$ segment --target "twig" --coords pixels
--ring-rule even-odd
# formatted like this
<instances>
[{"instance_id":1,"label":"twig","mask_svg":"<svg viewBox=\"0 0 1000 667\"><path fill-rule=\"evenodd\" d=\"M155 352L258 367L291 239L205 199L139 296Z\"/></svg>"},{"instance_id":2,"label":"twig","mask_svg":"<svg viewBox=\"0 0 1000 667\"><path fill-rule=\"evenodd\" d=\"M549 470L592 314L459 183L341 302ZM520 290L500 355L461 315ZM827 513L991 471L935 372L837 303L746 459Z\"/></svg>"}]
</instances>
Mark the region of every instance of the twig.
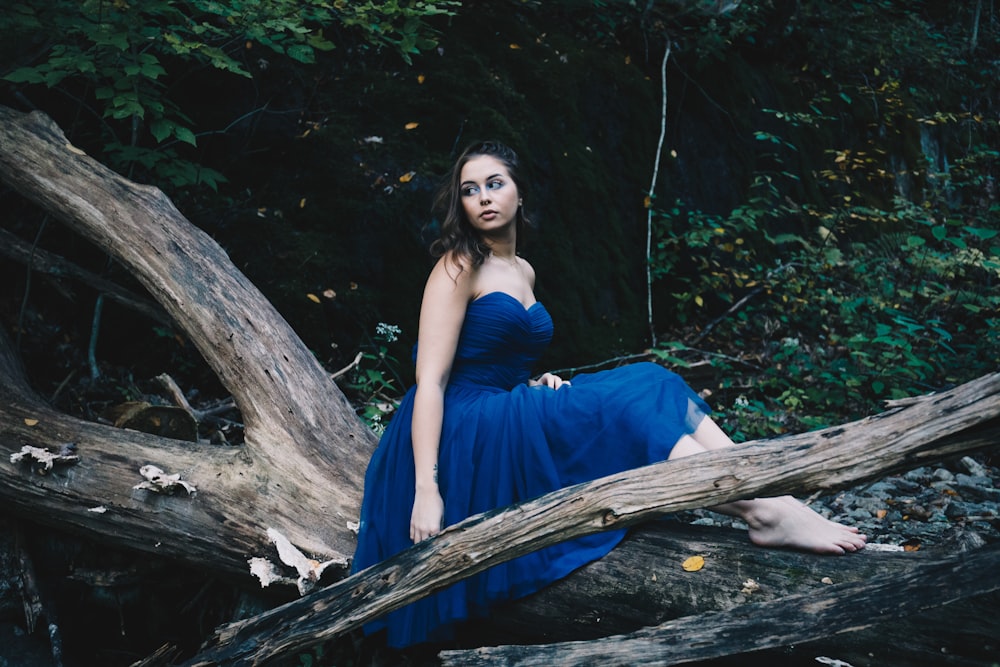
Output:
<instances>
[{"instance_id":1,"label":"twig","mask_svg":"<svg viewBox=\"0 0 1000 667\"><path fill-rule=\"evenodd\" d=\"M559 375L566 375L571 376L576 373L595 369L616 364L633 362L638 360L650 358L654 354L648 350L641 353L620 356L581 366L558 369L549 372Z\"/></svg>"},{"instance_id":2,"label":"twig","mask_svg":"<svg viewBox=\"0 0 1000 667\"><path fill-rule=\"evenodd\" d=\"M657 147L652 178L649 193L650 202L647 208L646 268L647 294L647 311L650 334L651 346L655 347L657 343L655 329L653 321L651 251L652 247L652 216L653 212L652 201L658 176L662 147L664 142L666 129L667 97L666 68L672 45L672 41L668 38L661 68L662 106L661 113L660 134Z\"/></svg>"},{"instance_id":3,"label":"twig","mask_svg":"<svg viewBox=\"0 0 1000 667\"><path fill-rule=\"evenodd\" d=\"M174 380L169 374L163 373L154 378L165 390L169 394L172 401L179 407L186 411L196 421L200 421L198 413L189 403L180 388Z\"/></svg>"},{"instance_id":4,"label":"twig","mask_svg":"<svg viewBox=\"0 0 1000 667\"><path fill-rule=\"evenodd\" d=\"M35 253L42 234L50 217L46 214L42 219L41 223L31 248L27 263L27 267L25 287L21 307L19 313L16 334L15 349L20 350L21 340L23 329L23 324L31 288L31 283Z\"/></svg>"},{"instance_id":5,"label":"twig","mask_svg":"<svg viewBox=\"0 0 1000 667\"><path fill-rule=\"evenodd\" d=\"M102 293L97 296L94 311L91 330L91 336L88 348L88 361L90 368L91 380L95 381L100 378L100 373L96 359L96 347L99 333L101 316L104 299L104 294Z\"/></svg>"},{"instance_id":6,"label":"twig","mask_svg":"<svg viewBox=\"0 0 1000 667\"><path fill-rule=\"evenodd\" d=\"M701 342L719 323L744 306L754 297L763 291L765 287L761 286L752 290L723 313L708 324L702 332L692 340L691 345L695 345Z\"/></svg>"},{"instance_id":7,"label":"twig","mask_svg":"<svg viewBox=\"0 0 1000 667\"><path fill-rule=\"evenodd\" d=\"M363 357L363 352L358 352L358 353L352 362L343 368L337 371L331 375L331 379L334 380L344 375L351 370L359 365L360 362Z\"/></svg>"}]
</instances>

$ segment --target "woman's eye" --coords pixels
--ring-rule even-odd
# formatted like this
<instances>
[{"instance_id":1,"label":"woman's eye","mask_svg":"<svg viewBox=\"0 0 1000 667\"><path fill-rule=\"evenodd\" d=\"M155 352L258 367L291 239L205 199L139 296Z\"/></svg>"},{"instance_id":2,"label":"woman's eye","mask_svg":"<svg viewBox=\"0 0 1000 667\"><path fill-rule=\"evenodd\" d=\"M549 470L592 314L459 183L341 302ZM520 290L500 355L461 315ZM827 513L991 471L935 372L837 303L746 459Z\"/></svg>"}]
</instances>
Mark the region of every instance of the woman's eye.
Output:
<instances>
[{"instance_id":1,"label":"woman's eye","mask_svg":"<svg viewBox=\"0 0 1000 667\"><path fill-rule=\"evenodd\" d=\"M478 188L474 186L467 186L461 189L461 194L464 196L470 196L478 192Z\"/></svg>"},{"instance_id":2,"label":"woman's eye","mask_svg":"<svg viewBox=\"0 0 1000 667\"><path fill-rule=\"evenodd\" d=\"M487 184L488 189L495 190L503 186L503 182L499 180L491 181Z\"/></svg>"}]
</instances>

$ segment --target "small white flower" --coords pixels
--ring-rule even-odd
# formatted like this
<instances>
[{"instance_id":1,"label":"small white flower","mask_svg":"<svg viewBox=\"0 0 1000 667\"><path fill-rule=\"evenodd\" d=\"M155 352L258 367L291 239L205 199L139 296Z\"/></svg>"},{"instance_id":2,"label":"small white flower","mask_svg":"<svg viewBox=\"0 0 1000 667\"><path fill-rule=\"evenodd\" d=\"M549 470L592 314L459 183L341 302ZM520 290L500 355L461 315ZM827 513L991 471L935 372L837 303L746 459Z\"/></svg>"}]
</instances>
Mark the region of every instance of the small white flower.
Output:
<instances>
[{"instance_id":1,"label":"small white flower","mask_svg":"<svg viewBox=\"0 0 1000 667\"><path fill-rule=\"evenodd\" d=\"M393 342L397 340L399 335L401 332L401 328L395 325L388 324L383 322L379 322L376 327L376 336L383 338L387 342Z\"/></svg>"}]
</instances>

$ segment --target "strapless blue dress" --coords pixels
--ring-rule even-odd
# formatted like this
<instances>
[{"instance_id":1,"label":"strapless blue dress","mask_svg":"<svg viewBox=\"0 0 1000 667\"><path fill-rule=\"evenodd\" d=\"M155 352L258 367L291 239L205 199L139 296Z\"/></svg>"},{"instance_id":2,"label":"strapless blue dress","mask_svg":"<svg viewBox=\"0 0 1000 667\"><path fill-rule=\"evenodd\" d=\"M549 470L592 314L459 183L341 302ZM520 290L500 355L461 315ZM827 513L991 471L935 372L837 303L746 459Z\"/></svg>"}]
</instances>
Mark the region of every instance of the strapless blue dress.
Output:
<instances>
[{"instance_id":1,"label":"strapless blue dress","mask_svg":"<svg viewBox=\"0 0 1000 667\"><path fill-rule=\"evenodd\" d=\"M446 393L443 423L438 459L438 484L444 503L444 525L452 525L474 514L524 501L566 486L665 460L681 435L692 432L710 409L679 376L653 363L642 363L571 377L571 385L556 390L527 384L533 367L552 338L552 320L541 302L525 308L517 299L503 292L492 292L469 303ZM606 555L625 535L621 529L564 542L496 566L394 612L366 626L368 634L388 627L388 644L395 647L452 639L455 622L488 615L491 604L529 595L587 563ZM411 387L389 423L367 469L358 543L352 567L357 572L410 547L409 530L415 482L411 435L414 391Z\"/></svg>"}]
</instances>

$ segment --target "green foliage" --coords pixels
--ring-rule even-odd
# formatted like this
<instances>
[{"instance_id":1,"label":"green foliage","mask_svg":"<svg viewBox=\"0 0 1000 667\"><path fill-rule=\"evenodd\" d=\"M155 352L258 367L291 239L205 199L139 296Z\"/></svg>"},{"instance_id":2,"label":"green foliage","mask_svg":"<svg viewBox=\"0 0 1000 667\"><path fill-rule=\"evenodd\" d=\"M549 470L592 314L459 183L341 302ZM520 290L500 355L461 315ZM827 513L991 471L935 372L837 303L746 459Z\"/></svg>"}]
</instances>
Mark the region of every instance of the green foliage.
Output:
<instances>
[{"instance_id":1,"label":"green foliage","mask_svg":"<svg viewBox=\"0 0 1000 667\"><path fill-rule=\"evenodd\" d=\"M399 363L389 352L389 345L397 340L400 333L399 327L381 322L377 325L373 338L361 349L355 366L350 372L348 380L341 385L348 391L362 418L375 433L380 435L386 426L383 419L395 409L395 396L399 395L403 389L403 383L399 376Z\"/></svg>"},{"instance_id":2,"label":"green foliage","mask_svg":"<svg viewBox=\"0 0 1000 667\"><path fill-rule=\"evenodd\" d=\"M747 376L745 365L720 357L712 361L722 372L724 390L738 398L730 416L739 435L757 437L804 427L819 427L875 411L881 401L925 392L993 370L1000 355L1000 245L993 203L989 216L978 220L973 209L955 215L943 194L917 205L900 198L890 210L853 206L798 208L780 205L770 183L761 195L723 217L677 208L664 212L658 223L660 255L655 260L657 274L669 273L682 256L697 267L674 279L689 288L675 295L681 317L697 321L710 298L731 306L743 294L750 300L722 327L721 338L752 341L757 349L752 392L734 379ZM813 228L804 235L772 232L792 222ZM986 156L977 152L969 160L981 164Z\"/></svg>"},{"instance_id":3,"label":"green foliage","mask_svg":"<svg viewBox=\"0 0 1000 667\"><path fill-rule=\"evenodd\" d=\"M708 212L679 200L656 213L652 273L671 293L670 317L696 331L707 328L721 349L738 354L709 354L723 381L716 401L737 437L758 437L832 424L879 410L882 401L934 390L995 370L1000 351L997 314L1000 310L1000 201L998 194L1000 125L985 112L995 91L999 66L969 59L970 48L997 44L996 30L978 31L978 43L968 31L973 19L969 6L954 16L889 2L800 3L800 11L781 16L775 3L759 3L708 23L693 23L685 28L686 47L704 57L732 58L733 48L762 48L768 40L790 46L787 35L796 35L797 50L784 50L787 69L798 72L794 105L767 104L746 130L757 143L756 169L741 203L725 213ZM686 360L696 351L671 349L670 356Z\"/></svg>"},{"instance_id":4,"label":"green foliage","mask_svg":"<svg viewBox=\"0 0 1000 667\"><path fill-rule=\"evenodd\" d=\"M343 27L359 32L369 45L397 48L404 59L434 44L434 33L423 20L427 17L450 13L457 3L448 0L365 2L310 0L147 0L133 4L123 0L55 0L42 7L18 1L0 16L0 37L19 44L34 44L40 56L6 74L5 81L24 86L38 85L56 89L89 108L99 119L105 161L128 174L139 168L157 182L167 181L177 187L201 184L214 188L225 180L222 174L192 161L177 150L178 144L197 145L195 124L170 94L173 82L205 67L252 79L250 62L260 63L260 48L302 64L314 64L317 52L331 50L336 45L323 33Z\"/></svg>"}]
</instances>

